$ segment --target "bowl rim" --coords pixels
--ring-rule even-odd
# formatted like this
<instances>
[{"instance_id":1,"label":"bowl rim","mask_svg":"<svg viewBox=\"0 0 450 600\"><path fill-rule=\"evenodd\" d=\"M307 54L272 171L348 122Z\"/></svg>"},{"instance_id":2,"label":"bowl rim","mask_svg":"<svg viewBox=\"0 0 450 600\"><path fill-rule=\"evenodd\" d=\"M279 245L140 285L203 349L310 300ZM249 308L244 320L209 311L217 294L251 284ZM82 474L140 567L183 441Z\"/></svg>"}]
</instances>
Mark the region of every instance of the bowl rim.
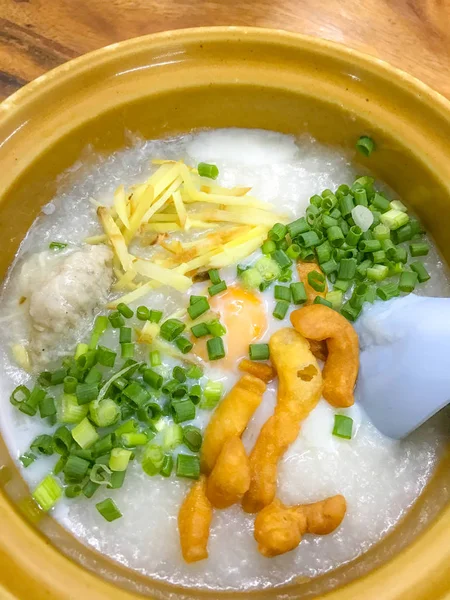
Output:
<instances>
[{"instance_id":1,"label":"bowl rim","mask_svg":"<svg viewBox=\"0 0 450 600\"><path fill-rule=\"evenodd\" d=\"M415 77L381 59L333 41L279 29L239 26L215 26L178 29L149 34L111 44L75 58L43 74L25 85L0 103L0 125L7 124L19 110L23 110L34 103L38 95L48 92L51 87L60 85L64 81L79 77L84 71L113 60L117 52L126 56L145 44L156 46L169 42L189 42L199 38L222 41L244 37L248 40L271 42L299 48L311 48L325 55L329 55L361 65L366 71L371 71L419 95L422 101L450 122L450 100ZM412 600L411 590L416 589L414 600L428 600L431 584L436 600L450 597L450 585L447 569L450 558L450 550L447 533L450 529L450 506L441 512L427 528L414 541L385 563L359 578L325 594L328 600L377 600L381 597L387 600ZM117 599L122 598L136 599L139 595L117 587L76 563L43 539L42 535L26 522L4 495L0 493L0 526L5 535L0 536L0 554L11 558L16 567L23 562L34 585L40 585L52 594L51 568L47 571L40 568L45 561L52 562L55 569L65 570L68 579L60 577L58 592L66 590L70 578L92 597ZM35 565L25 554L30 548L39 549L41 555ZM23 534L15 544L8 544L8 531L11 536L18 533ZM422 544L427 548L426 564L427 574L423 572ZM10 597L9 590L0 582L0 591L5 593L5 597ZM95 590L91 596L89 590Z\"/></svg>"}]
</instances>

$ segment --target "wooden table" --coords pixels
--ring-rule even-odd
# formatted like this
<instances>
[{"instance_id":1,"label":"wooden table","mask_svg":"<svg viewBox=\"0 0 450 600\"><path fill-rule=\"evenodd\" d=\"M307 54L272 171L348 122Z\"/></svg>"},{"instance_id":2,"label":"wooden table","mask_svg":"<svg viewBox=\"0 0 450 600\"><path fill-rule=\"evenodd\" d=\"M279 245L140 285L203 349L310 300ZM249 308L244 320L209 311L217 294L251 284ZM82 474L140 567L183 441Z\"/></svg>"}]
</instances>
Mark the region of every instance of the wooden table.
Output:
<instances>
[{"instance_id":1,"label":"wooden table","mask_svg":"<svg viewBox=\"0 0 450 600\"><path fill-rule=\"evenodd\" d=\"M171 29L204 25L241 25L280 28L337 41L384 59L416 76L450 98L450 0L0 0L0 100L39 75L74 57L105 45L148 33Z\"/></svg>"}]
</instances>

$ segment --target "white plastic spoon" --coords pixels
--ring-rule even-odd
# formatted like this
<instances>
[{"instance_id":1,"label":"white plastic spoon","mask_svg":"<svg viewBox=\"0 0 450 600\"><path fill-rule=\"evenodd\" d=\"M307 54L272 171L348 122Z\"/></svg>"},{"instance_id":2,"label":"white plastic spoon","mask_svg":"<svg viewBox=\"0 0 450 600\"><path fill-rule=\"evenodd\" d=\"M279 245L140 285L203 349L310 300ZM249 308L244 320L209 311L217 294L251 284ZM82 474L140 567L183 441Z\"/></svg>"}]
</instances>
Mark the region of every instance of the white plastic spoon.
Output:
<instances>
[{"instance_id":1,"label":"white plastic spoon","mask_svg":"<svg viewBox=\"0 0 450 600\"><path fill-rule=\"evenodd\" d=\"M430 298L410 295L385 302L376 302L373 306L366 308L356 324L361 346L361 362L356 391L356 399L362 405L375 426L384 434L395 439L404 438L450 402L450 298Z\"/></svg>"}]
</instances>

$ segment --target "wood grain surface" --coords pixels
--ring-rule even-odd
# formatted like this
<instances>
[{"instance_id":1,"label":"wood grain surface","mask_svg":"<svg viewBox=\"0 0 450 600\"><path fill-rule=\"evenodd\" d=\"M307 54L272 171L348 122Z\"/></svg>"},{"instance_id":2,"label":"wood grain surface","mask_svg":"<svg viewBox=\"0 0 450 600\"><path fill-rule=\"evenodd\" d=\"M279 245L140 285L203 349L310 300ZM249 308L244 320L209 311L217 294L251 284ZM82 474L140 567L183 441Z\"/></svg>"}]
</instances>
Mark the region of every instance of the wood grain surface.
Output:
<instances>
[{"instance_id":1,"label":"wood grain surface","mask_svg":"<svg viewBox=\"0 0 450 600\"><path fill-rule=\"evenodd\" d=\"M9 95L26 83L50 69L76 56L111 43L153 32L187 27L219 25L238 25L280 28L333 40L381 58L421 79L450 98L450 0L0 0L0 99Z\"/></svg>"}]
</instances>

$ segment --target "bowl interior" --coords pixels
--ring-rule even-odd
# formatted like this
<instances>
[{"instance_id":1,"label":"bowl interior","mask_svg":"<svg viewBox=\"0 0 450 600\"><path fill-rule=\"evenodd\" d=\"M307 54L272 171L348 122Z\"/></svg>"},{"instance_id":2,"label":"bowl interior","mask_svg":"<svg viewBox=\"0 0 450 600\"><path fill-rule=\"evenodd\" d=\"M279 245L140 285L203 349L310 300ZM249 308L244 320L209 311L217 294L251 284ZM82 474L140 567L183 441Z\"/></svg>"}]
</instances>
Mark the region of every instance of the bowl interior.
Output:
<instances>
[{"instance_id":1,"label":"bowl interior","mask_svg":"<svg viewBox=\"0 0 450 600\"><path fill-rule=\"evenodd\" d=\"M322 142L350 150L361 133L374 136L378 149L369 159L354 157L406 199L430 231L446 261L450 261L450 246L445 235L450 225L450 163L446 162L450 147L450 110L444 101L408 78L351 52L332 45L279 33L218 29L207 32L191 31L134 40L114 48L103 50L61 68L7 100L0 109L0 191L0 229L3 241L0 257L0 274L4 276L28 228L59 186L61 174L83 157L83 150L89 146L99 153L109 153L130 144L133 134L145 138L157 138L201 128L234 127L261 128L294 134L309 133ZM446 506L450 487L450 455L446 455L422 496L400 525L370 552L330 574L283 588L283 597L312 597L359 577L392 557L420 534ZM64 553L82 565L129 590L158 595L168 588L154 583L115 564L80 544L49 517L37 518L27 500L29 492L0 439L1 508L12 514L16 511ZM232 597L277 597L280 589L249 594L232 593ZM196 597L200 594L179 591L182 596ZM201 597L218 597L204 592Z\"/></svg>"}]
</instances>

